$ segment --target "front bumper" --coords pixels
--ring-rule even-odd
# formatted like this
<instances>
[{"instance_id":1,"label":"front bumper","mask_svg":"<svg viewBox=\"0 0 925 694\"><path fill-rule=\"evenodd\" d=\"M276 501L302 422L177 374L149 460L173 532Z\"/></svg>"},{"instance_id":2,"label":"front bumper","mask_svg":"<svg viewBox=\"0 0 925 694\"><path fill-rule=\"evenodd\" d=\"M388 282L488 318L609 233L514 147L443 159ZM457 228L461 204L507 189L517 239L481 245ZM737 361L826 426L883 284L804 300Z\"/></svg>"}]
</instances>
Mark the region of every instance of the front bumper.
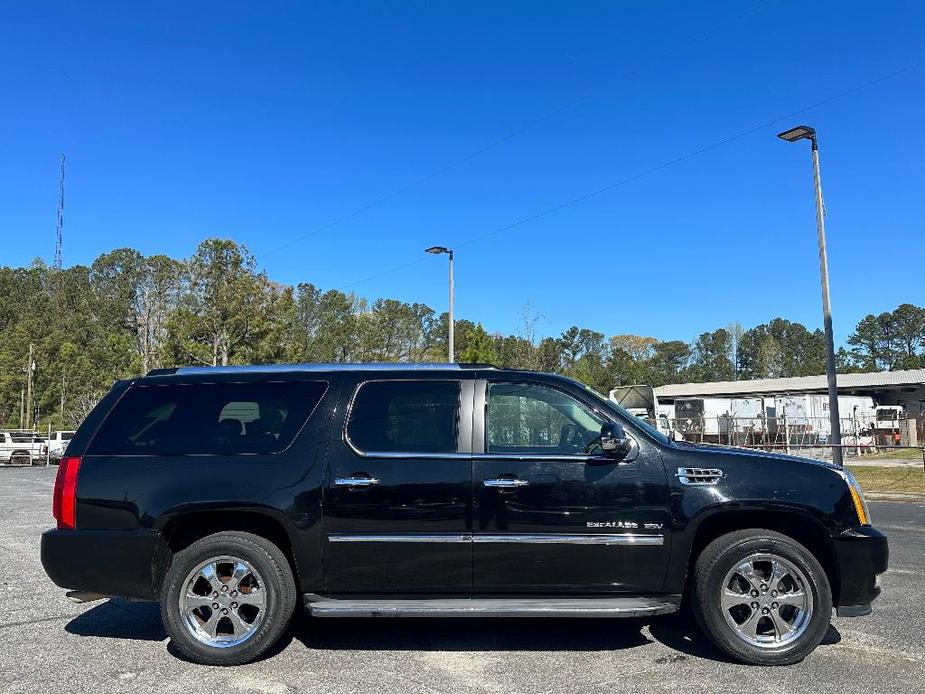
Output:
<instances>
[{"instance_id":1,"label":"front bumper","mask_svg":"<svg viewBox=\"0 0 925 694\"><path fill-rule=\"evenodd\" d=\"M844 617L867 615L871 612L871 604L880 593L879 576L887 570L889 558L888 540L884 534L869 525L843 531L832 537L840 579L840 586L836 608L838 615Z\"/></svg>"},{"instance_id":2,"label":"front bumper","mask_svg":"<svg viewBox=\"0 0 925 694\"><path fill-rule=\"evenodd\" d=\"M0 451L0 465L4 465L27 466L34 463L39 460L44 462L45 458L45 453L32 452L26 449L17 449L15 450L8 450Z\"/></svg>"},{"instance_id":3,"label":"front bumper","mask_svg":"<svg viewBox=\"0 0 925 694\"><path fill-rule=\"evenodd\" d=\"M55 584L63 588L90 592L110 596L121 596L149 600L155 598L154 577L154 564L160 541L160 533L147 530L113 531L78 530L74 531L52 529L43 533L41 540L41 562L47 574Z\"/></svg>"}]
</instances>

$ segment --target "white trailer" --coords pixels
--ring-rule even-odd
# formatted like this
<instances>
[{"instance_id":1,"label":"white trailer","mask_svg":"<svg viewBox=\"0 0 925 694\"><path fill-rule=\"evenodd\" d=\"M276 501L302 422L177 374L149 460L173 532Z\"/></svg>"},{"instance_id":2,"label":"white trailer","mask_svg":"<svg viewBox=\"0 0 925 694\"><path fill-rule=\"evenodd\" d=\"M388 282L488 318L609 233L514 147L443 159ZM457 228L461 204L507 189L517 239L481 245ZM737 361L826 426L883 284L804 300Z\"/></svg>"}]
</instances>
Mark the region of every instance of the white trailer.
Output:
<instances>
[{"instance_id":1,"label":"white trailer","mask_svg":"<svg viewBox=\"0 0 925 694\"><path fill-rule=\"evenodd\" d=\"M708 441L719 440L719 436L725 436L728 432L728 420L731 407L731 398L678 398L674 400L675 422L675 428L683 434L690 440L702 439Z\"/></svg>"},{"instance_id":2,"label":"white trailer","mask_svg":"<svg viewBox=\"0 0 925 694\"><path fill-rule=\"evenodd\" d=\"M831 432L829 400L827 395L810 394L806 395L778 396L775 400L776 414L782 425L786 417L786 425L796 431L804 433L812 433L828 436ZM864 430L874 418L875 406L872 398L864 396L838 396L839 416L845 433L853 431L855 419L859 424L859 428Z\"/></svg>"},{"instance_id":3,"label":"white trailer","mask_svg":"<svg viewBox=\"0 0 925 694\"><path fill-rule=\"evenodd\" d=\"M773 417L773 412L767 412L767 399L762 397L753 397L749 398L734 398L730 400L730 417L740 419L759 419L769 417ZM773 407L773 399L771 399L771 407Z\"/></svg>"}]
</instances>

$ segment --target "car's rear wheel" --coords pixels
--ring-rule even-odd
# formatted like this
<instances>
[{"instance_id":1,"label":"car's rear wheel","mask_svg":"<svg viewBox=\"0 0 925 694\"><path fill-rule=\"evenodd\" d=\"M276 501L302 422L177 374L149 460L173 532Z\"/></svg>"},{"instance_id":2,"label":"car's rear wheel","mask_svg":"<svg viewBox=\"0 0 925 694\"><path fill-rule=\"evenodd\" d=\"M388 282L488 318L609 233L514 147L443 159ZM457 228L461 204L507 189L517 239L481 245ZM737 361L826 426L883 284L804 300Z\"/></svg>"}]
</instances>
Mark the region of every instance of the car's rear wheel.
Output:
<instances>
[{"instance_id":1,"label":"car's rear wheel","mask_svg":"<svg viewBox=\"0 0 925 694\"><path fill-rule=\"evenodd\" d=\"M709 638L722 650L736 659L751 664L774 665L790 664L802 660L820 643L828 630L832 607L831 587L823 568L806 548L789 537L769 530L751 529L723 535L709 544L698 557L693 577L693 610L699 624Z\"/></svg>"},{"instance_id":2,"label":"car's rear wheel","mask_svg":"<svg viewBox=\"0 0 925 694\"><path fill-rule=\"evenodd\" d=\"M276 545L262 537L244 532L222 532L201 539L176 554L166 575L161 592L161 610L163 622L172 642L183 655L199 663L219 665L237 665L256 659L275 643L286 630L294 610L296 600L294 578L287 558Z\"/></svg>"}]
</instances>

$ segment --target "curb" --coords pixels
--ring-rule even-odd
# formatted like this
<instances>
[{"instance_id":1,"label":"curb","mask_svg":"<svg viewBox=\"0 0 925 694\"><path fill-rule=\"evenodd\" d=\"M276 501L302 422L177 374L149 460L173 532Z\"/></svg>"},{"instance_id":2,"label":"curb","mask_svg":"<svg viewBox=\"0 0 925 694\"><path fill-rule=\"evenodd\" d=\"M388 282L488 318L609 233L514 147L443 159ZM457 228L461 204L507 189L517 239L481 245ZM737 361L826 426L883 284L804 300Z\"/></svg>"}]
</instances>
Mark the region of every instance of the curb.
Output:
<instances>
[{"instance_id":1,"label":"curb","mask_svg":"<svg viewBox=\"0 0 925 694\"><path fill-rule=\"evenodd\" d=\"M915 493L891 493L869 492L865 492L864 497L869 500L902 501L925 502L925 494Z\"/></svg>"}]
</instances>

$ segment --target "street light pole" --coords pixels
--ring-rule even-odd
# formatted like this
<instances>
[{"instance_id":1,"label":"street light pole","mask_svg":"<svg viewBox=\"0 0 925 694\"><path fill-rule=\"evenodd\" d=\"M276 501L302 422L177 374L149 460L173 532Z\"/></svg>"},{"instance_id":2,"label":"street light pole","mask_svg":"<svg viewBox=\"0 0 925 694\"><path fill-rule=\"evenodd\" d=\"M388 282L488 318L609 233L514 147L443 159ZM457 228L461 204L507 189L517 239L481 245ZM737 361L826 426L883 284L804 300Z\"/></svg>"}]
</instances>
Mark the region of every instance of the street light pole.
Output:
<instances>
[{"instance_id":1,"label":"street light pole","mask_svg":"<svg viewBox=\"0 0 925 694\"><path fill-rule=\"evenodd\" d=\"M841 435L835 360L834 340L830 301L825 225L825 215L822 191L817 139L815 130L807 126L799 126L778 135L782 139L791 142L801 139L810 139L811 143L815 196L818 252L819 260L826 350L827 381L829 400L829 411L831 434L831 442L833 446L833 461L836 465L843 466L843 458L841 446Z\"/></svg>"},{"instance_id":2,"label":"street light pole","mask_svg":"<svg viewBox=\"0 0 925 694\"><path fill-rule=\"evenodd\" d=\"M440 246L435 246L426 249L426 252L434 255L447 254L449 259L449 296L448 319L448 359L449 363L455 362L454 335L455 331L454 322L454 270L453 266L454 256L453 250Z\"/></svg>"},{"instance_id":3,"label":"street light pole","mask_svg":"<svg viewBox=\"0 0 925 694\"><path fill-rule=\"evenodd\" d=\"M823 307L824 329L826 344L827 383L829 396L831 433L833 447L833 463L843 467L843 458L841 446L840 415L838 405L834 341L830 299L824 213L817 140L812 137L812 155L814 175L817 228L817 237Z\"/></svg>"},{"instance_id":4,"label":"street light pole","mask_svg":"<svg viewBox=\"0 0 925 694\"><path fill-rule=\"evenodd\" d=\"M455 362L455 350L454 339L455 335L454 314L454 255L453 250L448 250L449 266L449 297L448 320L448 347L449 363Z\"/></svg>"}]
</instances>

